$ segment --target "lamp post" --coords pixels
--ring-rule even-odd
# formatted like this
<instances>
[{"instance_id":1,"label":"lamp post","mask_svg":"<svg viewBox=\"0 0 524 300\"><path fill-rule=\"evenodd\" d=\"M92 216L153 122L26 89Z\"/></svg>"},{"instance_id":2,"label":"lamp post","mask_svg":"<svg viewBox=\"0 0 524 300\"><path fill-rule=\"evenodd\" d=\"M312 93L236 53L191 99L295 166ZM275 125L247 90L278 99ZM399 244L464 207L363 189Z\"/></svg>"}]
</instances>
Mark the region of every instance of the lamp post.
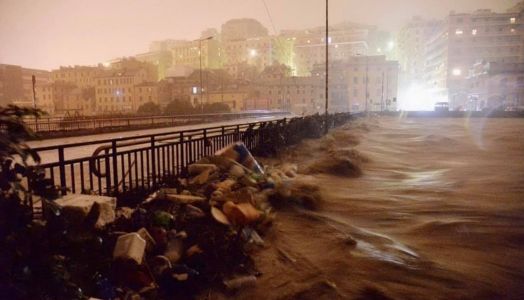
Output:
<instances>
[{"instance_id":1,"label":"lamp post","mask_svg":"<svg viewBox=\"0 0 524 300\"><path fill-rule=\"evenodd\" d=\"M327 135L328 131L328 114L329 84L328 86L329 80L329 30L328 26L329 24L328 17L329 17L328 13L329 9L329 0L326 0L325 11L325 24L326 28L325 29L325 80L325 132Z\"/></svg>"},{"instance_id":2,"label":"lamp post","mask_svg":"<svg viewBox=\"0 0 524 300\"><path fill-rule=\"evenodd\" d=\"M199 45L199 67L200 87L200 98L201 112L203 113L204 106L203 105L203 85L202 66L202 41L204 41L209 40L213 38L213 36L209 36L204 38L198 39Z\"/></svg>"}]
</instances>

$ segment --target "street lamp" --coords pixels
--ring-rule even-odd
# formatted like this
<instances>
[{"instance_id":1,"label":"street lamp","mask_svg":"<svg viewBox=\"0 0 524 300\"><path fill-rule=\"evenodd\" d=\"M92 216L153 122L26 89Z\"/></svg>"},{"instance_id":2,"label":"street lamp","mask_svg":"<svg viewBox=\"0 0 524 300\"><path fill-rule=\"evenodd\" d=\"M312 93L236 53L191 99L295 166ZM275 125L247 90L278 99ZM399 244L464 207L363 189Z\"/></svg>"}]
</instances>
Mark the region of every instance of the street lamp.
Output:
<instances>
[{"instance_id":1,"label":"street lamp","mask_svg":"<svg viewBox=\"0 0 524 300\"><path fill-rule=\"evenodd\" d=\"M202 41L204 41L209 40L213 38L213 36L209 36L204 38L198 39L199 45L199 67L200 87L200 98L201 112L203 113L204 108L203 103L203 86L202 67Z\"/></svg>"},{"instance_id":2,"label":"street lamp","mask_svg":"<svg viewBox=\"0 0 524 300\"><path fill-rule=\"evenodd\" d=\"M325 27L326 25L325 32L325 86L325 132L327 135L328 131L328 101L329 85L328 87L329 79L329 72L328 74L329 68L329 51L328 53L330 39L329 38L329 29L328 27L329 23L328 14L329 8L328 10L329 6L328 0L326 0L325 9Z\"/></svg>"}]
</instances>

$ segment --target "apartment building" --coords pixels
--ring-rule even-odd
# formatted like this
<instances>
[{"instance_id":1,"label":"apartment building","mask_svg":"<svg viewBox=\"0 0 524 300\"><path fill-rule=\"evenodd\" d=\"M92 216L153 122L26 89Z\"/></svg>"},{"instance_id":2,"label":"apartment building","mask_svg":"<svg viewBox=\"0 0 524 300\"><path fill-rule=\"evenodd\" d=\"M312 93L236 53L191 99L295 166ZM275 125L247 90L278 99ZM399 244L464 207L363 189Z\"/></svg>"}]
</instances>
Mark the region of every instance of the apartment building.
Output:
<instances>
[{"instance_id":1,"label":"apartment building","mask_svg":"<svg viewBox=\"0 0 524 300\"><path fill-rule=\"evenodd\" d=\"M249 110L257 109L278 110L290 111L296 114L311 114L323 111L324 104L324 85L322 81L310 76L306 77L292 77L272 78L258 81L252 87L253 91L252 96L246 103L245 108Z\"/></svg>"},{"instance_id":2,"label":"apartment building","mask_svg":"<svg viewBox=\"0 0 524 300\"><path fill-rule=\"evenodd\" d=\"M223 55L221 45L219 41L215 39L207 39L203 40L186 41L177 43L171 48L172 60L172 66L188 66L198 70L201 65L203 69L210 69L220 68L222 65Z\"/></svg>"},{"instance_id":3,"label":"apartment building","mask_svg":"<svg viewBox=\"0 0 524 300\"><path fill-rule=\"evenodd\" d=\"M300 76L307 76L312 74L313 65L325 62L325 26L304 30L283 30L280 35L293 42L293 50L294 54L293 63L293 74ZM366 40L368 35L368 29L364 27L353 24L343 24L339 25L335 25L330 29L328 41L329 45L329 60L346 60L358 54L366 54L368 50L368 45Z\"/></svg>"},{"instance_id":4,"label":"apartment building","mask_svg":"<svg viewBox=\"0 0 524 300\"><path fill-rule=\"evenodd\" d=\"M137 111L140 106L146 103L151 102L159 105L160 91L160 87L159 83L155 82L144 82L134 86L132 96L132 111Z\"/></svg>"},{"instance_id":5,"label":"apartment building","mask_svg":"<svg viewBox=\"0 0 524 300\"><path fill-rule=\"evenodd\" d=\"M518 12L495 13L489 10L478 10L472 13L458 13L452 12L445 20L441 28L429 41L426 48L426 63L424 80L431 89L433 98L437 101L449 101L451 109L463 109L467 99L466 79L468 75L468 70L476 63L481 61L490 62L513 63L522 60L523 44L522 20Z\"/></svg>"},{"instance_id":6,"label":"apartment building","mask_svg":"<svg viewBox=\"0 0 524 300\"><path fill-rule=\"evenodd\" d=\"M134 90L136 85L146 82L149 82L149 73L144 69L137 70L123 72L106 71L104 75L99 76L95 78L95 92L96 114L122 113L130 113L136 111L136 104L134 104L133 96Z\"/></svg>"},{"instance_id":7,"label":"apartment building","mask_svg":"<svg viewBox=\"0 0 524 300\"><path fill-rule=\"evenodd\" d=\"M466 84L468 91L467 100L463 109L474 111L487 109L510 110L524 109L524 62L491 62L485 63L481 62L474 65L469 71Z\"/></svg>"},{"instance_id":8,"label":"apartment building","mask_svg":"<svg viewBox=\"0 0 524 300\"><path fill-rule=\"evenodd\" d=\"M329 88L330 92L329 96L330 102L329 106L331 111L373 111L396 110L396 104L398 89L399 66L397 61L387 60L385 55L378 55L374 56L355 56L346 61L334 61L330 64L329 73ZM313 70L314 76L319 81L324 82L325 64L317 64Z\"/></svg>"},{"instance_id":9,"label":"apartment building","mask_svg":"<svg viewBox=\"0 0 524 300\"><path fill-rule=\"evenodd\" d=\"M439 29L443 22L436 20L427 20L417 16L411 19L406 25L402 27L397 36L396 43L396 51L401 73L406 76L406 81L412 82L415 81L420 81L423 77L425 69L425 60L426 44L430 39Z\"/></svg>"}]
</instances>

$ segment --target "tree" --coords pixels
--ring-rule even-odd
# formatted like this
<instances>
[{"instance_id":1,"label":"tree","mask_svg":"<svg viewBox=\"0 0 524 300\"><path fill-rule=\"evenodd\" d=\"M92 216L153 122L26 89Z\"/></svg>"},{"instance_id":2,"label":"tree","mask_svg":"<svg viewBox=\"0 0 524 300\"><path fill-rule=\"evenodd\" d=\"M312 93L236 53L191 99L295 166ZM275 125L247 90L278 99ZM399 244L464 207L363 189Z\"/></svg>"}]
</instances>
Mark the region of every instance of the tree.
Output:
<instances>
[{"instance_id":1,"label":"tree","mask_svg":"<svg viewBox=\"0 0 524 300\"><path fill-rule=\"evenodd\" d=\"M19 299L79 299L84 297L76 284L72 282L63 261L59 261L60 255L54 255L50 250L53 243L50 238L52 232L61 234L48 229L44 222L33 222L31 199L36 195L44 201L56 199L59 194L51 179L46 179L43 170L37 167L40 161L39 155L24 142L35 136L31 129L24 123L23 118L29 116L38 116L42 113L39 109L23 108L11 105L5 108L0 106L0 270L0 298ZM27 178L27 185L23 182Z\"/></svg>"},{"instance_id":2,"label":"tree","mask_svg":"<svg viewBox=\"0 0 524 300\"><path fill-rule=\"evenodd\" d=\"M190 102L191 101L187 100L176 99L167 104L165 111L168 114L182 115L185 114L192 114L196 112L196 110Z\"/></svg>"},{"instance_id":3,"label":"tree","mask_svg":"<svg viewBox=\"0 0 524 300\"><path fill-rule=\"evenodd\" d=\"M156 104L152 102L149 102L142 104L137 110L138 115L139 114L150 115L156 115L161 114L161 110L158 104Z\"/></svg>"}]
</instances>

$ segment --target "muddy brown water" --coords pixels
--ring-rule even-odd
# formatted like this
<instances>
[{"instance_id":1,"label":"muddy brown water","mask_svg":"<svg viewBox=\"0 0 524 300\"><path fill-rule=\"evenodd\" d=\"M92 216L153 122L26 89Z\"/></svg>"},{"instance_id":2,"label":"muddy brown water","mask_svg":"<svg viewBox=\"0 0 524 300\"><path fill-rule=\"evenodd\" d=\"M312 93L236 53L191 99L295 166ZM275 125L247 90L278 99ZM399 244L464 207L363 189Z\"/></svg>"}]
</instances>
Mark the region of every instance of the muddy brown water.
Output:
<instances>
[{"instance_id":1,"label":"muddy brown water","mask_svg":"<svg viewBox=\"0 0 524 300\"><path fill-rule=\"evenodd\" d=\"M306 166L322 161L328 152L345 155L362 168L361 176L333 175L328 172L300 175L301 179L320 185L323 200L321 207L313 212L293 206L279 211L274 226L265 237L266 246L254 256L261 274L255 287L245 289L231 295L208 292L205 298L270 299L524 299L524 119L440 119L373 117L359 120L334 131L324 139L307 141L283 155L280 159L300 164L300 172L309 173Z\"/></svg>"}]
</instances>

